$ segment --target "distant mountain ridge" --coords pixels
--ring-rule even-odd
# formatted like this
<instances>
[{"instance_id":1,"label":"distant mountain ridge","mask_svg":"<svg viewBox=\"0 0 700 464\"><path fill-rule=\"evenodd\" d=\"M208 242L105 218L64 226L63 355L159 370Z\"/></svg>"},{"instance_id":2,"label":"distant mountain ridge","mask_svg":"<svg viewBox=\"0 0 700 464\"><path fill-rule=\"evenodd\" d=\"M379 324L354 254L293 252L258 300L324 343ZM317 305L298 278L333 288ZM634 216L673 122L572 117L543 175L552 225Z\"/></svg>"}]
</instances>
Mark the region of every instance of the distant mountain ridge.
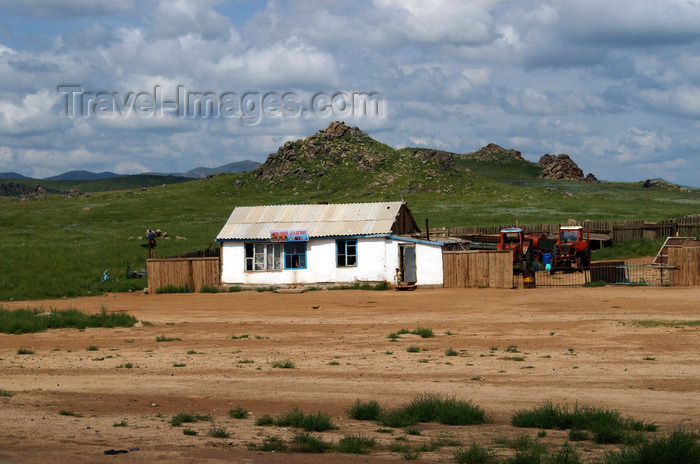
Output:
<instances>
[{"instance_id":1,"label":"distant mountain ridge","mask_svg":"<svg viewBox=\"0 0 700 464\"><path fill-rule=\"evenodd\" d=\"M215 168L197 167L190 170L180 175L184 177L201 178L205 178L211 175L215 175L225 173L237 173L254 170L261 164L257 162L249 160L243 160L245 161L236 162L223 165Z\"/></svg>"},{"instance_id":2,"label":"distant mountain ridge","mask_svg":"<svg viewBox=\"0 0 700 464\"><path fill-rule=\"evenodd\" d=\"M29 179L29 177L23 175L15 172L0 172L0 178L3 179Z\"/></svg>"},{"instance_id":3,"label":"distant mountain ridge","mask_svg":"<svg viewBox=\"0 0 700 464\"><path fill-rule=\"evenodd\" d=\"M238 173L252 170L258 167L260 163L248 159L243 161L230 163L213 168L199 167L194 168L184 173L159 173L151 172L142 174L147 175L184 177L197 179L224 173ZM107 171L98 173L85 170L73 170L61 174L37 180L50 180L63 181L86 180L98 180L120 177L133 176L129 174L119 174ZM35 179L15 172L0 172L0 179Z\"/></svg>"},{"instance_id":4,"label":"distant mountain ridge","mask_svg":"<svg viewBox=\"0 0 700 464\"><path fill-rule=\"evenodd\" d=\"M73 170L58 175L45 178L42 180L96 180L115 177L119 177L122 175L111 172L106 172L94 173L89 171L83 170Z\"/></svg>"}]
</instances>

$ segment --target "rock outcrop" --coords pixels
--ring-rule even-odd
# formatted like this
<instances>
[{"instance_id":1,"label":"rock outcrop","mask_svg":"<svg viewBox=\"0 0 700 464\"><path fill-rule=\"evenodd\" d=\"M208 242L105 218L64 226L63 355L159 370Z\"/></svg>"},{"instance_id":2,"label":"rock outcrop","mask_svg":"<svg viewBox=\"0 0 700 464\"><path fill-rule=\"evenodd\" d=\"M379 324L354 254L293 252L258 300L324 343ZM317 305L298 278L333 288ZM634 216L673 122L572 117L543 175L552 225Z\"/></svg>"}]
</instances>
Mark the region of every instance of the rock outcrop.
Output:
<instances>
[{"instance_id":1,"label":"rock outcrop","mask_svg":"<svg viewBox=\"0 0 700 464\"><path fill-rule=\"evenodd\" d=\"M538 177L551 180L567 180L593 182L598 182L597 178L591 172L585 177L583 172L573 160L566 154L560 154L557 156L544 154L536 165L544 168L543 172Z\"/></svg>"},{"instance_id":2,"label":"rock outcrop","mask_svg":"<svg viewBox=\"0 0 700 464\"><path fill-rule=\"evenodd\" d=\"M422 170L428 179L434 179L442 173L454 170L453 154L437 150L395 150L374 140L357 127L351 127L340 121L334 121L326 128L306 138L287 142L274 153L270 154L264 163L254 171L255 179L272 181L274 184L288 181L310 183L331 174L339 175L347 181L358 176L372 176L372 184L390 183L397 179L401 172L416 168Z\"/></svg>"},{"instance_id":3,"label":"rock outcrop","mask_svg":"<svg viewBox=\"0 0 700 464\"><path fill-rule=\"evenodd\" d=\"M475 159L484 162L497 162L499 163L516 161L527 162L522 156L521 152L513 149L506 149L494 143L490 143L475 152L466 154L465 157Z\"/></svg>"}]
</instances>

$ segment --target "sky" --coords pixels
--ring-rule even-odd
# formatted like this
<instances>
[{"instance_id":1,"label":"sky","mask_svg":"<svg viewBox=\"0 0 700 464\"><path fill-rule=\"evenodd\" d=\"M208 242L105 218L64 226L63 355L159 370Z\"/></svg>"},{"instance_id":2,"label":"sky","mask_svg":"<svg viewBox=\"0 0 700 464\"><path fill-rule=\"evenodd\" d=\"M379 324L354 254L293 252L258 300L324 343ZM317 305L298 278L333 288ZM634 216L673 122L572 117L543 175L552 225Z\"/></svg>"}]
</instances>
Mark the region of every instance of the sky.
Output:
<instances>
[{"instance_id":1,"label":"sky","mask_svg":"<svg viewBox=\"0 0 700 464\"><path fill-rule=\"evenodd\" d=\"M197 166L213 167L247 159L262 162L284 142L307 137L338 119L357 126L372 137L394 147L428 147L466 154L491 143L521 151L526 159L536 161L544 154L569 154L586 173L592 172L602 180L635 181L660 177L679 184L700 187L700 0L551 0L481 0L251 1L239 0L0 0L0 169L39 178L77 169L123 173L183 172Z\"/></svg>"}]
</instances>

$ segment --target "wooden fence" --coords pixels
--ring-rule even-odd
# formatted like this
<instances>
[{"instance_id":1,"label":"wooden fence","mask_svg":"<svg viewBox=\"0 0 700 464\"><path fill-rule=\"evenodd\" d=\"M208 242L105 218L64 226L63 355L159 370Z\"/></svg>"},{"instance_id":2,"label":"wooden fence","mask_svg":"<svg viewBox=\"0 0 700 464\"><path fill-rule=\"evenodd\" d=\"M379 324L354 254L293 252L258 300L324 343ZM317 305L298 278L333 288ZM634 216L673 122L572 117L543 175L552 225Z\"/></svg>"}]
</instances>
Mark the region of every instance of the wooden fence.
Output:
<instances>
[{"instance_id":1,"label":"wooden fence","mask_svg":"<svg viewBox=\"0 0 700 464\"><path fill-rule=\"evenodd\" d=\"M510 251L444 251L443 256L443 271L444 287L460 288L467 287L479 287L512 288L513 284L513 259Z\"/></svg>"},{"instance_id":2,"label":"wooden fence","mask_svg":"<svg viewBox=\"0 0 700 464\"><path fill-rule=\"evenodd\" d=\"M170 286L179 287L186 287L192 292L199 292L203 286L218 286L220 283L220 259L216 257L201 258L147 259L148 290L150 294L156 293L157 289Z\"/></svg>"},{"instance_id":3,"label":"wooden fence","mask_svg":"<svg viewBox=\"0 0 700 464\"><path fill-rule=\"evenodd\" d=\"M677 268L671 271L671 285L694 286L700 286L700 247L687 247L685 248L668 248L668 262L670 266L674 266Z\"/></svg>"},{"instance_id":4,"label":"wooden fence","mask_svg":"<svg viewBox=\"0 0 700 464\"><path fill-rule=\"evenodd\" d=\"M544 233L548 235L558 235L559 225L580 225L591 233L609 235L612 239L614 244L620 244L631 239L654 239L671 236L697 236L700 229L700 215L691 215L659 222L650 222L642 220L622 221L574 221L570 224L528 224L518 225L527 233ZM468 226L430 229L430 237L460 237L470 235L498 235L501 229L515 227L516 223L496 226Z\"/></svg>"}]
</instances>

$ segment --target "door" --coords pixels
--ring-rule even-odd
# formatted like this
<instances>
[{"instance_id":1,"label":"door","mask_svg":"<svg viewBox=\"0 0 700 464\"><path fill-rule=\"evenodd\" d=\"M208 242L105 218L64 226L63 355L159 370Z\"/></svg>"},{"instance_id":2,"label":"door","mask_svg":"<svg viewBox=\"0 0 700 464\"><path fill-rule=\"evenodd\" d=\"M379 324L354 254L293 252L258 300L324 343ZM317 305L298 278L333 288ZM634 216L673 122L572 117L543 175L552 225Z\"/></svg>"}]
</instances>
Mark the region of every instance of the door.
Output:
<instances>
[{"instance_id":1,"label":"door","mask_svg":"<svg viewBox=\"0 0 700 464\"><path fill-rule=\"evenodd\" d=\"M417 280L416 273L416 269L415 246L411 245L400 245L400 253L401 269L404 283L415 283Z\"/></svg>"}]
</instances>

